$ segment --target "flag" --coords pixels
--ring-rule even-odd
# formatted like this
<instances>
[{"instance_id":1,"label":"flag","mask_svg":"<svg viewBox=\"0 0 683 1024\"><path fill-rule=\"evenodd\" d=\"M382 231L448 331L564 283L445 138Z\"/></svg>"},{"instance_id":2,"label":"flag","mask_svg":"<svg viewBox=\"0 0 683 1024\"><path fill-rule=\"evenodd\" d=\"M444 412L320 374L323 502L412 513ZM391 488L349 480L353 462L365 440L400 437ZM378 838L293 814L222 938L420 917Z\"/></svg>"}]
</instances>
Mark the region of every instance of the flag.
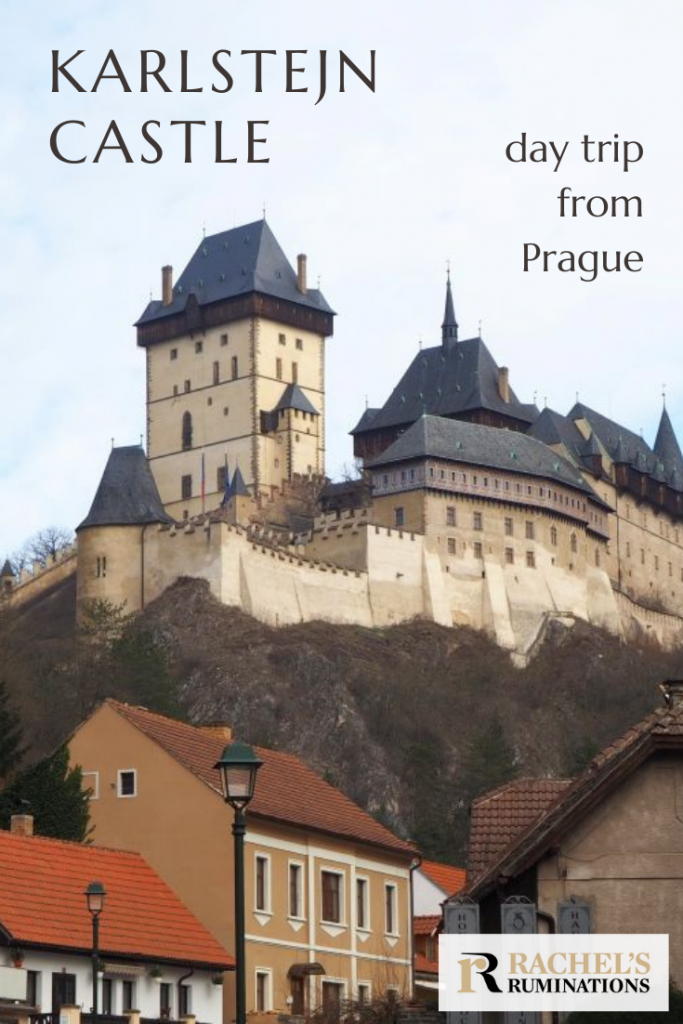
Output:
<instances>
[{"instance_id":1,"label":"flag","mask_svg":"<svg viewBox=\"0 0 683 1024\"><path fill-rule=\"evenodd\" d=\"M205 453L202 453L201 460L201 492L202 508L202 512L204 512L205 500Z\"/></svg>"}]
</instances>

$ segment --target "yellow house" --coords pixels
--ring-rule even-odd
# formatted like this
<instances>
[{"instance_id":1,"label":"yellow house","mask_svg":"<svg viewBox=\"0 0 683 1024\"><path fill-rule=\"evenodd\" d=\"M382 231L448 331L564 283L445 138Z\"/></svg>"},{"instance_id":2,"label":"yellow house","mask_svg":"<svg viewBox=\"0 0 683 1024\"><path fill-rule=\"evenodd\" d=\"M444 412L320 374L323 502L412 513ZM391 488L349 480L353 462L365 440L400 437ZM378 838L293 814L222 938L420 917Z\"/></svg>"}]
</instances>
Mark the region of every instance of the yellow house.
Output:
<instances>
[{"instance_id":1,"label":"yellow house","mask_svg":"<svg viewBox=\"0 0 683 1024\"><path fill-rule=\"evenodd\" d=\"M285 1011L296 1013L348 999L368 1000L392 990L402 997L412 991L411 868L418 862L413 845L397 837L292 755L259 748L263 763L248 814L245 852L247 1009L252 1012ZM71 762L83 767L85 784L91 789L91 814L95 843L139 851L229 952L234 952L232 811L224 804L215 765L231 735L226 726L195 727L109 699L77 729L70 742ZM226 991L226 1012L232 1015L232 991Z\"/></svg>"}]
</instances>

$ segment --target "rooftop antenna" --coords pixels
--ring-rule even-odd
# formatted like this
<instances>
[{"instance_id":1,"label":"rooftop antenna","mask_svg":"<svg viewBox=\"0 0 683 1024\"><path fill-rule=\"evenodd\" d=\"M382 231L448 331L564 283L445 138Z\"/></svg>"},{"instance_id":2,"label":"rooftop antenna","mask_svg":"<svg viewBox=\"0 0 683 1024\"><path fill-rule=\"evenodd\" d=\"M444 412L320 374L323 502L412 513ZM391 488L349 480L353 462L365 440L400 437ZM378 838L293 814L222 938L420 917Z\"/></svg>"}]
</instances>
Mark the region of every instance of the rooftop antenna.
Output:
<instances>
[{"instance_id":1,"label":"rooftop antenna","mask_svg":"<svg viewBox=\"0 0 683 1024\"><path fill-rule=\"evenodd\" d=\"M418 343L420 352L422 349L422 336L420 333Z\"/></svg>"},{"instance_id":2,"label":"rooftop antenna","mask_svg":"<svg viewBox=\"0 0 683 1024\"><path fill-rule=\"evenodd\" d=\"M317 289L320 290L321 286L321 275L318 275L317 280Z\"/></svg>"},{"instance_id":3,"label":"rooftop antenna","mask_svg":"<svg viewBox=\"0 0 683 1024\"><path fill-rule=\"evenodd\" d=\"M666 383L662 383L662 390L663 408L665 411L666 407Z\"/></svg>"},{"instance_id":4,"label":"rooftop antenna","mask_svg":"<svg viewBox=\"0 0 683 1024\"><path fill-rule=\"evenodd\" d=\"M143 444L143 433L140 433L139 438L139 442L141 448Z\"/></svg>"},{"instance_id":5,"label":"rooftop antenna","mask_svg":"<svg viewBox=\"0 0 683 1024\"><path fill-rule=\"evenodd\" d=\"M544 396L544 408L547 408L547 396Z\"/></svg>"},{"instance_id":6,"label":"rooftop antenna","mask_svg":"<svg viewBox=\"0 0 683 1024\"><path fill-rule=\"evenodd\" d=\"M115 444L115 439L113 436L111 439L111 447L113 451Z\"/></svg>"},{"instance_id":7,"label":"rooftop antenna","mask_svg":"<svg viewBox=\"0 0 683 1024\"><path fill-rule=\"evenodd\" d=\"M369 405L368 396L366 393L365 398L365 405L366 411L369 407Z\"/></svg>"},{"instance_id":8,"label":"rooftop antenna","mask_svg":"<svg viewBox=\"0 0 683 1024\"><path fill-rule=\"evenodd\" d=\"M482 319L480 318L478 322L478 334L480 340L482 336Z\"/></svg>"},{"instance_id":9,"label":"rooftop antenna","mask_svg":"<svg viewBox=\"0 0 683 1024\"><path fill-rule=\"evenodd\" d=\"M578 389L575 393L575 398L577 405L579 402L579 393Z\"/></svg>"},{"instance_id":10,"label":"rooftop antenna","mask_svg":"<svg viewBox=\"0 0 683 1024\"><path fill-rule=\"evenodd\" d=\"M262 213L263 219L265 222L266 218L266 201L264 198L262 208Z\"/></svg>"},{"instance_id":11,"label":"rooftop antenna","mask_svg":"<svg viewBox=\"0 0 683 1024\"><path fill-rule=\"evenodd\" d=\"M535 389L533 395L533 404L536 405L538 392L537 389Z\"/></svg>"},{"instance_id":12,"label":"rooftop antenna","mask_svg":"<svg viewBox=\"0 0 683 1024\"><path fill-rule=\"evenodd\" d=\"M206 224L204 219L202 226L202 233L204 240L206 237Z\"/></svg>"}]
</instances>

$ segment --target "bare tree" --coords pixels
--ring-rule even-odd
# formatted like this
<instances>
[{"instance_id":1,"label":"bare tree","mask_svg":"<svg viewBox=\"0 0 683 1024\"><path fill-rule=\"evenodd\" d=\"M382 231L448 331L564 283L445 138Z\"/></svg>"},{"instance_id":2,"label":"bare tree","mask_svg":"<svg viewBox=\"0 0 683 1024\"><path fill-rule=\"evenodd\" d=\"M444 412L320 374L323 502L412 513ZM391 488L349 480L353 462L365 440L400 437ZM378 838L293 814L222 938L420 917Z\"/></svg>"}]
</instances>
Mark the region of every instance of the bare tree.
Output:
<instances>
[{"instance_id":1,"label":"bare tree","mask_svg":"<svg viewBox=\"0 0 683 1024\"><path fill-rule=\"evenodd\" d=\"M73 531L63 527L50 526L39 531L29 538L10 558L11 563L15 572L30 566L35 562L46 565L55 560L60 553L70 546L73 541Z\"/></svg>"}]
</instances>

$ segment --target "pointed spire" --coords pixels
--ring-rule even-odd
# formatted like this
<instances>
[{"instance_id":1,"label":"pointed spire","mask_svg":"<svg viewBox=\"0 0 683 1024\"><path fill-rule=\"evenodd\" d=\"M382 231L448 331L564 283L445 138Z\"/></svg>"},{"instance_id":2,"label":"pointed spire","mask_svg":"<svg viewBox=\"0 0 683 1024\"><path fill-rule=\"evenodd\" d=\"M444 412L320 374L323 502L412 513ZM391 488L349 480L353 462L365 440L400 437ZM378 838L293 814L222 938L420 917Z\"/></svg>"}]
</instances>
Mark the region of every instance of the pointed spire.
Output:
<instances>
[{"instance_id":1,"label":"pointed spire","mask_svg":"<svg viewBox=\"0 0 683 1024\"><path fill-rule=\"evenodd\" d=\"M10 562L9 559L6 559L0 571L0 578L14 578L15 574Z\"/></svg>"},{"instance_id":2,"label":"pointed spire","mask_svg":"<svg viewBox=\"0 0 683 1024\"><path fill-rule=\"evenodd\" d=\"M229 489L229 497L242 496L250 497L250 492L245 482L238 464Z\"/></svg>"},{"instance_id":3,"label":"pointed spire","mask_svg":"<svg viewBox=\"0 0 683 1024\"><path fill-rule=\"evenodd\" d=\"M622 435L620 433L614 453L613 461L616 463L624 463L628 461L628 459Z\"/></svg>"},{"instance_id":4,"label":"pointed spire","mask_svg":"<svg viewBox=\"0 0 683 1024\"><path fill-rule=\"evenodd\" d=\"M458 325L456 320L452 293L450 273L450 267L447 276L447 281L446 298L444 320L442 326L442 344L445 349L450 349L458 342Z\"/></svg>"},{"instance_id":5,"label":"pointed spire","mask_svg":"<svg viewBox=\"0 0 683 1024\"><path fill-rule=\"evenodd\" d=\"M663 408L659 426L653 450L662 462L683 472L683 456L667 410Z\"/></svg>"},{"instance_id":6,"label":"pointed spire","mask_svg":"<svg viewBox=\"0 0 683 1024\"><path fill-rule=\"evenodd\" d=\"M228 502L230 498L230 489L231 485L227 455L225 456L225 475L223 496L221 502L221 507L225 506Z\"/></svg>"}]
</instances>

